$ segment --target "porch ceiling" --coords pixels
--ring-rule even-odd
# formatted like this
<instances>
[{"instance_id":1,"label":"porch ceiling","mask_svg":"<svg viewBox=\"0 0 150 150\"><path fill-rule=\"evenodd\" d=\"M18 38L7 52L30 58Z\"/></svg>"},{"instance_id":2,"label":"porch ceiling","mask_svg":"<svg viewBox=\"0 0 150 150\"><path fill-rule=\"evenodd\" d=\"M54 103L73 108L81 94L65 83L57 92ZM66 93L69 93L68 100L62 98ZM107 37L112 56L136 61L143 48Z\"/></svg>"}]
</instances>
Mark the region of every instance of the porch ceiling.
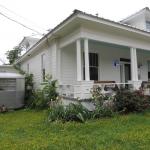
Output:
<instances>
[{"instance_id":1,"label":"porch ceiling","mask_svg":"<svg viewBox=\"0 0 150 150\"><path fill-rule=\"evenodd\" d=\"M89 51L91 49L92 50L100 48L114 49L121 50L125 50L129 51L131 49L129 47L121 45L114 44L105 42L98 41L89 39ZM68 49L72 50L76 50L76 42L75 41L61 48L63 50ZM84 39L81 39L81 48L83 51L84 47Z\"/></svg>"},{"instance_id":2,"label":"porch ceiling","mask_svg":"<svg viewBox=\"0 0 150 150\"><path fill-rule=\"evenodd\" d=\"M120 49L129 50L130 48L126 46L122 45L119 45L110 43L104 42L93 40L89 40L89 45L93 46L98 45L109 48L115 48L119 49L120 47Z\"/></svg>"}]
</instances>

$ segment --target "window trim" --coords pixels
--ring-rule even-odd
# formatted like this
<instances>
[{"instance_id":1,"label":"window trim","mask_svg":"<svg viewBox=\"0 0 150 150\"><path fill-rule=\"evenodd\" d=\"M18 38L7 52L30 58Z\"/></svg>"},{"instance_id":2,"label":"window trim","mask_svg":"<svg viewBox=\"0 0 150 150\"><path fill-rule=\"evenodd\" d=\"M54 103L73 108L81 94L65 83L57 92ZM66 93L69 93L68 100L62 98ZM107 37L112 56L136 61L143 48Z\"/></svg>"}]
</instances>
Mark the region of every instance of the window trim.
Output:
<instances>
[{"instance_id":1,"label":"window trim","mask_svg":"<svg viewBox=\"0 0 150 150\"><path fill-rule=\"evenodd\" d=\"M46 73L46 69L45 65L46 59L45 61L46 56L44 52L41 56L41 73L42 81L45 81Z\"/></svg>"},{"instance_id":2,"label":"window trim","mask_svg":"<svg viewBox=\"0 0 150 150\"><path fill-rule=\"evenodd\" d=\"M149 30L150 32L150 21L146 21L146 30Z\"/></svg>"},{"instance_id":3,"label":"window trim","mask_svg":"<svg viewBox=\"0 0 150 150\"><path fill-rule=\"evenodd\" d=\"M27 72L29 75L30 71L30 65L31 64L27 63Z\"/></svg>"},{"instance_id":4,"label":"window trim","mask_svg":"<svg viewBox=\"0 0 150 150\"><path fill-rule=\"evenodd\" d=\"M90 68L97 68L97 75L98 73L97 77L98 75L97 80L99 80L100 76L99 78L100 74L100 72L99 65L100 67L99 62L99 53L97 52L89 52L89 72L90 70ZM96 54L97 56L97 66L95 65L91 66L93 65L90 65L90 54ZM84 55L84 51L83 53L83 57L82 55L83 61L83 80L85 80L85 64ZM89 75L91 76L91 74ZM91 77L90 78L91 81ZM92 72L90 72L90 73L91 73Z\"/></svg>"}]
</instances>

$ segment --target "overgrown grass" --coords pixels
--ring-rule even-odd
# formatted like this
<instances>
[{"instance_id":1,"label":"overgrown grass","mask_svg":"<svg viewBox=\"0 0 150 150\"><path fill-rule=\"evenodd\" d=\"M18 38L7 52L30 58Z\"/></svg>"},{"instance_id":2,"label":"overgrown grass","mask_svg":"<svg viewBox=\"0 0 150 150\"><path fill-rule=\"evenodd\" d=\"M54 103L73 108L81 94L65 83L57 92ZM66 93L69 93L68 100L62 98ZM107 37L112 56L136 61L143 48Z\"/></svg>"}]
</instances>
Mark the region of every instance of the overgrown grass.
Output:
<instances>
[{"instance_id":1,"label":"overgrown grass","mask_svg":"<svg viewBox=\"0 0 150 150\"><path fill-rule=\"evenodd\" d=\"M103 149L112 150L150 150L150 112L146 112L142 114L133 114L122 116L116 116L113 118L97 120L93 120L89 121L84 124L80 123L70 122L64 124L60 122L54 123L48 123L50 124L45 123L46 115L44 111L39 112L28 110L22 110L20 111L10 112L6 114L0 114L0 150L60 150L105 150Z\"/></svg>"}]
</instances>

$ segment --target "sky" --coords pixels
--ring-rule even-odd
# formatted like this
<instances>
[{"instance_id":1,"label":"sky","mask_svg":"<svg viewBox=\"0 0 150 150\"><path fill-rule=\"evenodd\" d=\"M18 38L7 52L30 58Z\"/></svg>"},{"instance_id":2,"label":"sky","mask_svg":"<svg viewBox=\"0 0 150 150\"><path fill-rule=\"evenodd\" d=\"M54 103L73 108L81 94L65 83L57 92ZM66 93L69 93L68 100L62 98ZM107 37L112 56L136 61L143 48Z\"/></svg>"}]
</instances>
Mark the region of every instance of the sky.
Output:
<instances>
[{"instance_id":1,"label":"sky","mask_svg":"<svg viewBox=\"0 0 150 150\"><path fill-rule=\"evenodd\" d=\"M98 13L99 17L103 17L110 20L119 21L123 19L145 7L150 7L150 0L0 0L0 58L7 62L5 54L7 50L11 50L21 42L24 36L31 36L35 37L37 33L33 31L29 30L18 24L2 16L5 15L12 19L17 21L41 33L46 33L48 29L52 29L53 28L67 17L72 13L75 8L80 10L94 15Z\"/></svg>"}]
</instances>

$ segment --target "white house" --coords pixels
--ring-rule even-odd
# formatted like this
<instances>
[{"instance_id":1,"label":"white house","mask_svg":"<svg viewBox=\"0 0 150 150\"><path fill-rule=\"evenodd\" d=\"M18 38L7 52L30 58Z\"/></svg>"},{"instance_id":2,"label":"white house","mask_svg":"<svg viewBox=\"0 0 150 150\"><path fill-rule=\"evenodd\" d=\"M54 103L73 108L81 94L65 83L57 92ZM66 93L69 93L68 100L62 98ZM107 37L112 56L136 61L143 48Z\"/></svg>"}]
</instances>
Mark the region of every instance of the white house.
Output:
<instances>
[{"instance_id":1,"label":"white house","mask_svg":"<svg viewBox=\"0 0 150 150\"><path fill-rule=\"evenodd\" d=\"M115 82L117 84L133 84L134 88L139 88L141 81L148 81L150 78L150 11L147 7L119 22L116 22L86 13L75 9L72 14L53 29L35 44L18 60L15 62L25 71L34 74L35 88L37 88L44 79L45 74L51 74L54 78L58 80L60 94L70 98L74 98L78 97L83 98L88 98L90 95L90 91L94 84L98 84Z\"/></svg>"}]
</instances>

